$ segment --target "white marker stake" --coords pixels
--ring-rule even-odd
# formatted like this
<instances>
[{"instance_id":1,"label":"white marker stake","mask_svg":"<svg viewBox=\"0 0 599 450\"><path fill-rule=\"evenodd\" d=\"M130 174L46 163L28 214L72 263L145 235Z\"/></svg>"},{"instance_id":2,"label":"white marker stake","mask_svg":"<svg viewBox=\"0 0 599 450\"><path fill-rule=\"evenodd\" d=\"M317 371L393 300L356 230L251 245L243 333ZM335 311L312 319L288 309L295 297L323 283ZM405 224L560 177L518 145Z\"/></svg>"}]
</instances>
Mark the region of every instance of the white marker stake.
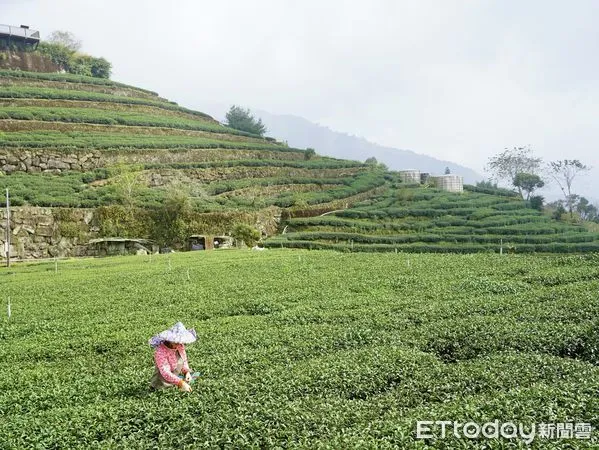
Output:
<instances>
[{"instance_id":1,"label":"white marker stake","mask_svg":"<svg viewBox=\"0 0 599 450\"><path fill-rule=\"evenodd\" d=\"M56 256L54 259L55 265L55 273L57 273L58 269L57 260Z\"/></svg>"},{"instance_id":2,"label":"white marker stake","mask_svg":"<svg viewBox=\"0 0 599 450\"><path fill-rule=\"evenodd\" d=\"M190 281L191 281L190 278L190 273L188 268L187 271L187 280Z\"/></svg>"},{"instance_id":3,"label":"white marker stake","mask_svg":"<svg viewBox=\"0 0 599 450\"><path fill-rule=\"evenodd\" d=\"M10 296L8 299L7 310L8 317L10 320L11 314L11 307Z\"/></svg>"}]
</instances>

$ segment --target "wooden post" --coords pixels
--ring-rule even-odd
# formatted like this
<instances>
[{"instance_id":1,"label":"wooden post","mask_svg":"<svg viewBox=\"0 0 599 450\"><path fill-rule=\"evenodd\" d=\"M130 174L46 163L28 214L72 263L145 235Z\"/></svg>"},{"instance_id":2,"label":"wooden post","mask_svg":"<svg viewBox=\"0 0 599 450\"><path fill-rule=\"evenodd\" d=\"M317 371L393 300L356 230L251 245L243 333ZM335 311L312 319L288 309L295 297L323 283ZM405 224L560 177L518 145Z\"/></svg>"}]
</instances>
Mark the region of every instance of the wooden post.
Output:
<instances>
[{"instance_id":1,"label":"wooden post","mask_svg":"<svg viewBox=\"0 0 599 450\"><path fill-rule=\"evenodd\" d=\"M6 255L6 266L10 268L10 243L11 239L10 218L10 206L9 191L6 187L6 239L5 243Z\"/></svg>"}]
</instances>

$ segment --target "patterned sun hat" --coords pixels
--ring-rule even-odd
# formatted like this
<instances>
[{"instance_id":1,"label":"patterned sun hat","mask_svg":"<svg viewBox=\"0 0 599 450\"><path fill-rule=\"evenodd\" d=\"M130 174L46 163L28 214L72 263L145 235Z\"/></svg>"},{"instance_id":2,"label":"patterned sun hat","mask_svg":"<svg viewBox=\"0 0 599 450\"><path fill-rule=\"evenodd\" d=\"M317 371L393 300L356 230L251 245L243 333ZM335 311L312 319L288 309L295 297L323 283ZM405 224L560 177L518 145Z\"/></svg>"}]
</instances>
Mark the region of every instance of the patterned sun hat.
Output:
<instances>
[{"instance_id":1,"label":"patterned sun hat","mask_svg":"<svg viewBox=\"0 0 599 450\"><path fill-rule=\"evenodd\" d=\"M175 343L188 344L196 341L196 333L193 328L188 330L181 322L177 322L174 326L152 337L149 341L149 345L156 349L161 343L166 341Z\"/></svg>"}]
</instances>

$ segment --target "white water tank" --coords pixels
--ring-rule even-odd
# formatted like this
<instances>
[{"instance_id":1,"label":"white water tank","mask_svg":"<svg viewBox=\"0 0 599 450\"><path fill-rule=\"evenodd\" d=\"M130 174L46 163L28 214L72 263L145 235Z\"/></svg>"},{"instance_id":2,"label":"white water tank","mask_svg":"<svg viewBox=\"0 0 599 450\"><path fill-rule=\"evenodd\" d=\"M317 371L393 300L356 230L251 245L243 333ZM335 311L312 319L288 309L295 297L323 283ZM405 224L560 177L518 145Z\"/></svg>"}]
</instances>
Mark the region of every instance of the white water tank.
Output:
<instances>
[{"instance_id":1,"label":"white water tank","mask_svg":"<svg viewBox=\"0 0 599 450\"><path fill-rule=\"evenodd\" d=\"M463 177L458 175L450 174L446 175L440 175L435 177L435 180L437 188L450 192L463 193Z\"/></svg>"},{"instance_id":2,"label":"white water tank","mask_svg":"<svg viewBox=\"0 0 599 450\"><path fill-rule=\"evenodd\" d=\"M418 170L402 170L404 171L399 171L400 177L403 183L410 184L420 184L420 171Z\"/></svg>"}]
</instances>

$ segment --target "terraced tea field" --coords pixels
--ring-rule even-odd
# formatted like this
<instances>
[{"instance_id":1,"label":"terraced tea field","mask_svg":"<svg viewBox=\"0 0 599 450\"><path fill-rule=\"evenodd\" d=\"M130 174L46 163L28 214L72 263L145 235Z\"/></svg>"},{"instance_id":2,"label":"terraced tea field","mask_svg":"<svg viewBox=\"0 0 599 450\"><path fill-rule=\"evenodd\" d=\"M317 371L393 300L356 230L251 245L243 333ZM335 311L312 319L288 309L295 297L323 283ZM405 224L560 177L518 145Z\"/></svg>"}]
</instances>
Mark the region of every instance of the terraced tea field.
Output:
<instances>
[{"instance_id":1,"label":"terraced tea field","mask_svg":"<svg viewBox=\"0 0 599 450\"><path fill-rule=\"evenodd\" d=\"M265 138L224 126L206 114L179 106L149 91L104 79L67 75L0 70L0 188L10 190L14 206L90 208L124 203L118 192L116 166L130 168L136 179L136 197L126 201L128 207L150 209L162 204L170 189L179 189L188 195L197 212L221 212L256 211L273 207L281 208L322 204L335 208L335 201L354 202L356 194L366 198L385 183L383 171L373 170L362 163L312 155L271 138Z\"/></svg>"},{"instance_id":2,"label":"terraced tea field","mask_svg":"<svg viewBox=\"0 0 599 450\"><path fill-rule=\"evenodd\" d=\"M538 210L529 208L515 193L501 189L488 189L466 186L464 193L456 194L418 186L400 186L389 189L344 209L312 217L288 217L284 224L286 233L270 238L265 245L272 247L280 247L356 251L460 252L464 253L485 252L515 252L519 253L540 252L562 253L599 251L599 233L590 233L584 225L557 221Z\"/></svg>"},{"instance_id":3,"label":"terraced tea field","mask_svg":"<svg viewBox=\"0 0 599 450\"><path fill-rule=\"evenodd\" d=\"M72 260L58 263L39 263L0 269L3 303L10 297L13 315L7 320L5 305L0 314L0 448L246 448L250 447L361 448L526 448L521 440L416 439L416 420L491 421L495 419L525 424L566 422L599 425L599 256L591 254L577 256L471 255L315 252L272 249L262 252L230 250L141 257ZM146 339L179 320L197 330L199 340L187 348L192 368L203 374L189 396L174 390L154 393L146 387L152 372L152 354ZM597 448L599 441L595 432L590 439L534 440L533 448Z\"/></svg>"}]
</instances>

